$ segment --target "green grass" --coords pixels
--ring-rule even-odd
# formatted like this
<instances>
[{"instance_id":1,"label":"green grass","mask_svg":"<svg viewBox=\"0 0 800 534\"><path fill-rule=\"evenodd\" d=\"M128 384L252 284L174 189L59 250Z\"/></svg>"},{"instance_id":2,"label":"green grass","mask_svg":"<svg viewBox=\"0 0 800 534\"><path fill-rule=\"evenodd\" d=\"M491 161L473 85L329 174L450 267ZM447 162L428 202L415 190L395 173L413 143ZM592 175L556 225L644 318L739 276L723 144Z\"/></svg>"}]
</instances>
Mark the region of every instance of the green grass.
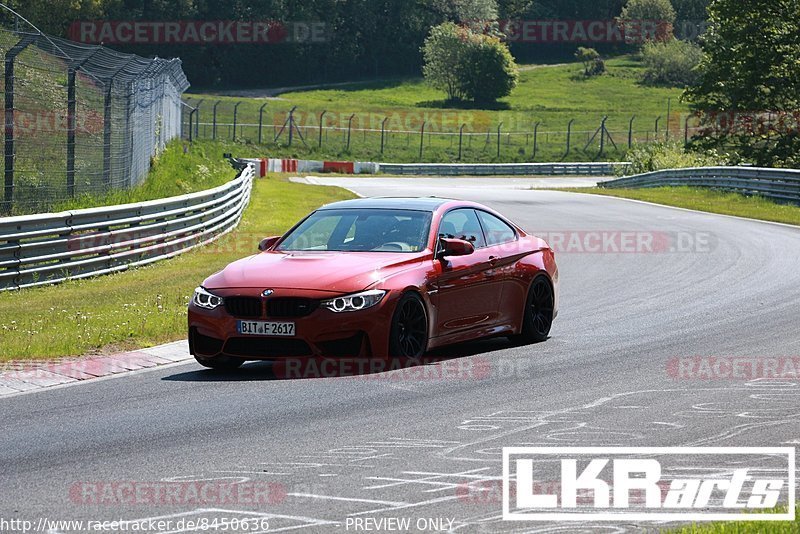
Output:
<instances>
[{"instance_id":1,"label":"green grass","mask_svg":"<svg viewBox=\"0 0 800 534\"><path fill-rule=\"evenodd\" d=\"M263 237L282 233L308 212L325 203L353 197L351 193L338 188L295 184L276 178L256 181L250 204L238 229L214 244L173 259L123 273L47 287L0 293L0 361L62 357L140 348L184 338L186 327L186 305L193 290L206 277L234 260L257 252L257 244ZM236 173L229 167L214 164L224 147L207 144L203 164L215 169L209 182L231 180ZM190 162L184 171L190 173L199 160L196 154L185 156ZM176 162L169 167L177 171L184 166ZM172 176L187 176L182 170Z\"/></svg>"},{"instance_id":2,"label":"green grass","mask_svg":"<svg viewBox=\"0 0 800 534\"><path fill-rule=\"evenodd\" d=\"M519 87L491 109L474 109L454 107L443 102L444 94L430 87L420 78L356 84L328 89L286 93L275 99L221 97L211 94L189 94L189 102L195 106L202 97L200 123L211 123L213 102L221 101L217 109L217 123L228 123L217 128L217 138L232 139L233 105L241 100L238 112L236 138L249 143L257 142L258 108L266 103L264 124L284 123L289 109L297 105L296 117L309 147L295 137L293 148L286 147L286 132L273 144L277 131L271 127L263 129L263 146L239 150L248 153L265 153L280 157L285 156L405 162L454 162L458 156L458 140L457 133L461 124L466 124L463 150L463 160L477 162L506 161L528 161L532 159L534 122L541 122L536 161L595 160L599 149L599 138L584 152L584 147L598 128L603 116L609 116L607 125L619 150L607 143L607 152L602 159L615 160L623 158L626 150L629 120L635 113L635 141L644 142L654 139L655 117L662 116L659 127L662 138L666 122L668 98L672 101L671 124L674 136L679 135L681 121L677 115L688 110L680 101L681 89L647 87L638 83L643 67L633 57L625 56L607 61L608 71L604 76L586 79L579 75L583 67L578 63L560 66L548 66L521 71ZM340 127L342 131L324 133L322 147L318 148L319 114L326 109L325 125ZM384 154L380 153L381 123L388 116L387 129L405 133L389 133ZM373 132L352 132L350 151L346 150L346 131L348 119L354 113L353 129L369 129ZM566 156L566 125L574 118L571 152ZM419 158L420 128L423 121L427 122L422 159ZM502 125L500 157L497 157L497 125ZM211 126L200 126L200 138L212 136Z\"/></svg>"},{"instance_id":3,"label":"green grass","mask_svg":"<svg viewBox=\"0 0 800 534\"><path fill-rule=\"evenodd\" d=\"M199 141L192 144L179 140L173 140L160 155L153 159L151 170L145 182L134 188L112 191L102 195L93 195L87 194L57 203L53 206L53 211L69 210L100 206L141 202L201 191L222 185L231 179L231 174L235 172L228 161L223 158L223 154L232 150L237 146L233 143Z\"/></svg>"},{"instance_id":4,"label":"green grass","mask_svg":"<svg viewBox=\"0 0 800 534\"><path fill-rule=\"evenodd\" d=\"M791 205L779 204L762 197L747 196L736 193L729 193L706 189L683 187L660 187L658 188L623 189L585 188L563 189L563 191L584 193L632 199L708 212L790 224L800 225L800 207Z\"/></svg>"},{"instance_id":5,"label":"green grass","mask_svg":"<svg viewBox=\"0 0 800 534\"><path fill-rule=\"evenodd\" d=\"M710 523L706 524L698 525L697 524L672 530L665 530L663 534L796 534L800 533L800 506L797 509L797 519L793 522L775 522L753 521L727 522Z\"/></svg>"}]
</instances>

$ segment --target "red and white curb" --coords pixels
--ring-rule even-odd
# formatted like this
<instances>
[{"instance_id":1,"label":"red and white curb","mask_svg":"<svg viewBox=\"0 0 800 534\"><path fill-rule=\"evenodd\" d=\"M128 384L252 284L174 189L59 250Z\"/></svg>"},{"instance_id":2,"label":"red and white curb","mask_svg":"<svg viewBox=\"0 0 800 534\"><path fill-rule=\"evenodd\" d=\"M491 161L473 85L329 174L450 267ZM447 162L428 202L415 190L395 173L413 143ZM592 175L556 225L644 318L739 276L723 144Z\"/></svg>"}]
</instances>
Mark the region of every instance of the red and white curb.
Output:
<instances>
[{"instance_id":1,"label":"red and white curb","mask_svg":"<svg viewBox=\"0 0 800 534\"><path fill-rule=\"evenodd\" d=\"M127 374L148 369L156 368L192 360L186 340L150 348L106 356L51 360L18 360L0 364L0 398L58 387L77 384L91 380Z\"/></svg>"},{"instance_id":2,"label":"red and white curb","mask_svg":"<svg viewBox=\"0 0 800 534\"><path fill-rule=\"evenodd\" d=\"M271 158L251 159L246 158L241 161L253 164L258 171L260 177L264 177L271 173L327 173L350 174L377 174L380 169L379 163L365 162L325 161Z\"/></svg>"}]
</instances>

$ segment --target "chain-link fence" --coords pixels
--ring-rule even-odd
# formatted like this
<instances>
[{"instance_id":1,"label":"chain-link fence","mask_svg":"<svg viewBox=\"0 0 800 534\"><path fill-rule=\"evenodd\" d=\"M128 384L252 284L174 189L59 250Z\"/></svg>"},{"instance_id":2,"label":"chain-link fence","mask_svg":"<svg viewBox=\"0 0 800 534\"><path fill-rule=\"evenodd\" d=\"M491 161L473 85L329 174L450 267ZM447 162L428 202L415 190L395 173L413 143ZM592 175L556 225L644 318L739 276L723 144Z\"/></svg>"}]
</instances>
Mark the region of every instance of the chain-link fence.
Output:
<instances>
[{"instance_id":1,"label":"chain-link fence","mask_svg":"<svg viewBox=\"0 0 800 534\"><path fill-rule=\"evenodd\" d=\"M43 34L17 14L0 4L0 52L5 60L0 87L3 91L5 111L4 148L4 190L0 212L7 214L46 211L58 202L86 194L99 194L115 189L131 187L141 182L149 171L151 158L170 140L181 135L181 95L189 86L179 60L150 59L116 52L102 46L87 46Z\"/></svg>"}]
</instances>

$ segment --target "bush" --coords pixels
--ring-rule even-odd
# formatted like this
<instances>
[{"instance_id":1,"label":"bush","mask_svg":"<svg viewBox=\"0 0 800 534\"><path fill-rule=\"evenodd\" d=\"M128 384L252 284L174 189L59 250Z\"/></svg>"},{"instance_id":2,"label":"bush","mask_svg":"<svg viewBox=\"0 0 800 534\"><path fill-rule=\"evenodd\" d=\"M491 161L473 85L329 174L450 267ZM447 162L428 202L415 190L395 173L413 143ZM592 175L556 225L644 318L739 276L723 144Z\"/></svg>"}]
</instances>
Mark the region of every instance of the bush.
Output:
<instances>
[{"instance_id":1,"label":"bush","mask_svg":"<svg viewBox=\"0 0 800 534\"><path fill-rule=\"evenodd\" d=\"M673 26L676 19L676 12L669 0L628 0L621 13L619 20L626 32L626 38L632 42L639 42L637 35L647 41L667 41L673 37ZM655 27L649 28L644 26L645 23L656 23Z\"/></svg>"},{"instance_id":2,"label":"bush","mask_svg":"<svg viewBox=\"0 0 800 534\"><path fill-rule=\"evenodd\" d=\"M518 82L518 68L506 44L495 37L478 33L451 23L445 23L432 29L422 49L425 62L423 73L428 83L435 88L445 91L449 100L472 100L478 102L491 102L510 94Z\"/></svg>"},{"instance_id":3,"label":"bush","mask_svg":"<svg viewBox=\"0 0 800 534\"><path fill-rule=\"evenodd\" d=\"M627 158L631 163L631 167L618 171L626 175L639 174L666 169L727 165L732 163L730 155L721 154L713 150L698 152L685 149L682 143L674 142L663 142L645 145L637 145L627 152Z\"/></svg>"},{"instance_id":4,"label":"bush","mask_svg":"<svg viewBox=\"0 0 800 534\"><path fill-rule=\"evenodd\" d=\"M498 99L509 95L518 83L518 68L507 46L498 39L490 36L475 34L471 40L465 56L465 63L459 68L462 90L466 98L478 102L493 102Z\"/></svg>"},{"instance_id":5,"label":"bush","mask_svg":"<svg viewBox=\"0 0 800 534\"><path fill-rule=\"evenodd\" d=\"M697 45L688 41L673 40L662 43L650 42L645 44L642 51L642 59L645 67L642 82L653 85L665 85L681 87L697 85L701 76L700 64L703 58L703 50Z\"/></svg>"},{"instance_id":6,"label":"bush","mask_svg":"<svg viewBox=\"0 0 800 534\"><path fill-rule=\"evenodd\" d=\"M605 64L596 50L592 48L579 47L575 54L575 58L583 63L584 69L584 75L588 77L599 75L604 73L606 69Z\"/></svg>"}]
</instances>

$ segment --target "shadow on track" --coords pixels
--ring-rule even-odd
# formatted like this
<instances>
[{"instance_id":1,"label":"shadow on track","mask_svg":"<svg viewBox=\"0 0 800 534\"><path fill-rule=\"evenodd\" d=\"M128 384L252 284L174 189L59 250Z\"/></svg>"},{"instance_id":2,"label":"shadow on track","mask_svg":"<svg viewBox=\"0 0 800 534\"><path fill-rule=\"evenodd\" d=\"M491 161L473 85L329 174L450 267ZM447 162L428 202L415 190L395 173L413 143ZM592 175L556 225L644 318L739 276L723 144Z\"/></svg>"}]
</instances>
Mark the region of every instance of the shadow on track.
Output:
<instances>
[{"instance_id":1,"label":"shadow on track","mask_svg":"<svg viewBox=\"0 0 800 534\"><path fill-rule=\"evenodd\" d=\"M387 360L355 358L289 358L282 360L249 362L235 371L218 371L200 368L196 370L168 376L161 379L167 381L192 382L228 382L304 380L331 378L372 378L384 380L431 379L454 377L479 380L487 377L491 367L490 353L507 349L514 346L504 338L477 341L435 350L416 360L398 358Z\"/></svg>"}]
</instances>

